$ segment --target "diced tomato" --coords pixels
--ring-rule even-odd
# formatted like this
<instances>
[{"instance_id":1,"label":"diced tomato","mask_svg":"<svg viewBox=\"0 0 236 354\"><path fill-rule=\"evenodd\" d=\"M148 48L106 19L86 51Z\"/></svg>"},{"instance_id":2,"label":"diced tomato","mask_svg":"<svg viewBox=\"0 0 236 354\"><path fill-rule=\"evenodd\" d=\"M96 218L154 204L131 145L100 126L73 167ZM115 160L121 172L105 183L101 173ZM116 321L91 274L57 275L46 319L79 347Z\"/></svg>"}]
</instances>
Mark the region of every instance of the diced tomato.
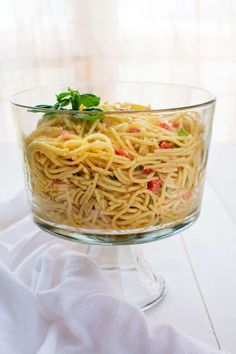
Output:
<instances>
[{"instance_id":1,"label":"diced tomato","mask_svg":"<svg viewBox=\"0 0 236 354\"><path fill-rule=\"evenodd\" d=\"M127 131L130 133L139 133L140 131L140 129L136 128L131 128Z\"/></svg>"},{"instance_id":2,"label":"diced tomato","mask_svg":"<svg viewBox=\"0 0 236 354\"><path fill-rule=\"evenodd\" d=\"M162 149L168 149L173 148L173 143L168 141L160 141L159 143L159 147Z\"/></svg>"},{"instance_id":3,"label":"diced tomato","mask_svg":"<svg viewBox=\"0 0 236 354\"><path fill-rule=\"evenodd\" d=\"M62 181L59 179L53 179L52 182L54 184L58 184Z\"/></svg>"},{"instance_id":4,"label":"diced tomato","mask_svg":"<svg viewBox=\"0 0 236 354\"><path fill-rule=\"evenodd\" d=\"M174 128L178 128L180 123L178 121L174 121L173 120L172 125Z\"/></svg>"},{"instance_id":5,"label":"diced tomato","mask_svg":"<svg viewBox=\"0 0 236 354\"><path fill-rule=\"evenodd\" d=\"M115 149L115 154L121 156L128 158L129 158L131 157L127 154L129 153L127 153L121 149Z\"/></svg>"},{"instance_id":6,"label":"diced tomato","mask_svg":"<svg viewBox=\"0 0 236 354\"><path fill-rule=\"evenodd\" d=\"M159 191L161 187L161 181L159 177L158 179L157 179L153 181L149 181L147 184L147 189L148 189L153 192L154 192L154 193Z\"/></svg>"},{"instance_id":7,"label":"diced tomato","mask_svg":"<svg viewBox=\"0 0 236 354\"><path fill-rule=\"evenodd\" d=\"M160 122L160 127L167 130L171 130L171 128L169 124L162 122L161 124Z\"/></svg>"},{"instance_id":8,"label":"diced tomato","mask_svg":"<svg viewBox=\"0 0 236 354\"><path fill-rule=\"evenodd\" d=\"M191 192L187 192L183 194L183 199L185 200L189 200L191 197Z\"/></svg>"},{"instance_id":9,"label":"diced tomato","mask_svg":"<svg viewBox=\"0 0 236 354\"><path fill-rule=\"evenodd\" d=\"M143 173L147 174L147 175L153 172L154 170L151 168L144 168L143 171Z\"/></svg>"},{"instance_id":10,"label":"diced tomato","mask_svg":"<svg viewBox=\"0 0 236 354\"><path fill-rule=\"evenodd\" d=\"M65 141L72 140L70 139L72 138L67 135L71 133L65 130L63 130L60 134L60 135L63 139Z\"/></svg>"}]
</instances>

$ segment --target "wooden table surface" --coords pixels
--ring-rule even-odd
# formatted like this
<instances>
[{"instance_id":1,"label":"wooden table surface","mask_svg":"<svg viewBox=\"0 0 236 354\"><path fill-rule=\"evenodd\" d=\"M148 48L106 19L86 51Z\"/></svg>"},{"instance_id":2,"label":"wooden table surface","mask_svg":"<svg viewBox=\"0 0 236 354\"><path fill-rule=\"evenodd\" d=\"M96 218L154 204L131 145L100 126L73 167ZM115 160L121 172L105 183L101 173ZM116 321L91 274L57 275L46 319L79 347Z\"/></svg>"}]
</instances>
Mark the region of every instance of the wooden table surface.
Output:
<instances>
[{"instance_id":1,"label":"wooden table surface","mask_svg":"<svg viewBox=\"0 0 236 354\"><path fill-rule=\"evenodd\" d=\"M211 149L210 157L201 215L195 225L177 236L157 242L143 245L144 252L155 265L167 282L167 295L161 304L145 312L149 322L164 321L174 325L181 330L216 347L236 353L236 211L236 144L214 144ZM22 188L23 180L17 147L13 144L0 145L1 172L0 176L1 194L1 201L10 197Z\"/></svg>"}]
</instances>

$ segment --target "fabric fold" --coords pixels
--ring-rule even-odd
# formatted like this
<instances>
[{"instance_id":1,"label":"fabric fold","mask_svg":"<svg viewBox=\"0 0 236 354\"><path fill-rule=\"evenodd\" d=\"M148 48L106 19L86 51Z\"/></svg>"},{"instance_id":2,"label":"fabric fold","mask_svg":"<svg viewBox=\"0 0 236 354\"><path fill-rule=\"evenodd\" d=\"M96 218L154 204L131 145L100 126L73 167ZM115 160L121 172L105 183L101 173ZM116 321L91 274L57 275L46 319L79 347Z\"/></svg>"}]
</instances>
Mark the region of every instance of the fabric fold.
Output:
<instances>
[{"instance_id":1,"label":"fabric fold","mask_svg":"<svg viewBox=\"0 0 236 354\"><path fill-rule=\"evenodd\" d=\"M55 238L36 227L29 216L24 200L24 193L7 204L8 214L12 210L14 214L8 215L6 211L0 215L0 221L2 228L0 243L0 354L7 354L177 354L216 354L220 352L164 323L149 325L143 313L136 307L124 300L115 296L111 285L95 262L85 254L81 253L79 245ZM0 209L4 210L1 204Z\"/></svg>"}]
</instances>

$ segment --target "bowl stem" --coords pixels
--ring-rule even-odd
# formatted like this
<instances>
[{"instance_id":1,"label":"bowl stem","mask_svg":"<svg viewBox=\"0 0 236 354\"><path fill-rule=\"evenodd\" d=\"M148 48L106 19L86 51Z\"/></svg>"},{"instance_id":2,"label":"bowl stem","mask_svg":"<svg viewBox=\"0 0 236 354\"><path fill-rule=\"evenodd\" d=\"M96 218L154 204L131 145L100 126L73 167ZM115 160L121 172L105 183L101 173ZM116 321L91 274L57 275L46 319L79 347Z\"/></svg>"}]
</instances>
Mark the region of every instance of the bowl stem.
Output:
<instances>
[{"instance_id":1,"label":"bowl stem","mask_svg":"<svg viewBox=\"0 0 236 354\"><path fill-rule=\"evenodd\" d=\"M165 294L165 283L163 279L153 268L145 258L142 252L142 245L122 246L105 246L89 245L87 252L100 266L105 275L111 282L116 295L122 297L138 306L143 310L149 309L150 308L161 301Z\"/></svg>"}]
</instances>

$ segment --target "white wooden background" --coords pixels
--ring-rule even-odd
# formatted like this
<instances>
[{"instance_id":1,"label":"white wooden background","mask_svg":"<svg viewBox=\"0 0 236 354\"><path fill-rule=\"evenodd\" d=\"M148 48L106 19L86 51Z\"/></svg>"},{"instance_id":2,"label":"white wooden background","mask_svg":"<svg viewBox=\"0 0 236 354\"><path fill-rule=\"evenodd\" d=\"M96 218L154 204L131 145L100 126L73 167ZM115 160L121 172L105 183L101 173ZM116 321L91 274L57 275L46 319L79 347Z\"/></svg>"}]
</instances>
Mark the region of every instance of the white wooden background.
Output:
<instances>
[{"instance_id":1,"label":"white wooden background","mask_svg":"<svg viewBox=\"0 0 236 354\"><path fill-rule=\"evenodd\" d=\"M84 80L104 80L163 81L181 83L205 88L213 91L218 97L215 120L213 139L218 142L236 142L236 19L236 0L230 0L66 0L0 0L0 116L0 142L14 142L16 138L8 100L10 95L19 90L43 85L73 82Z\"/></svg>"},{"instance_id":2,"label":"white wooden background","mask_svg":"<svg viewBox=\"0 0 236 354\"><path fill-rule=\"evenodd\" d=\"M145 312L149 322L164 321L170 323L189 334L216 347L236 353L236 212L236 170L235 166L236 156L236 144L216 144L212 146L208 168L208 173L201 215L195 225L175 237L149 244L143 245L144 251L149 260L153 263L165 278L167 285L167 295L161 304ZM1 190L1 201L12 196L22 188L23 181L20 161L16 145L12 144L0 145L0 154L1 166L0 185L5 187Z\"/></svg>"}]
</instances>

